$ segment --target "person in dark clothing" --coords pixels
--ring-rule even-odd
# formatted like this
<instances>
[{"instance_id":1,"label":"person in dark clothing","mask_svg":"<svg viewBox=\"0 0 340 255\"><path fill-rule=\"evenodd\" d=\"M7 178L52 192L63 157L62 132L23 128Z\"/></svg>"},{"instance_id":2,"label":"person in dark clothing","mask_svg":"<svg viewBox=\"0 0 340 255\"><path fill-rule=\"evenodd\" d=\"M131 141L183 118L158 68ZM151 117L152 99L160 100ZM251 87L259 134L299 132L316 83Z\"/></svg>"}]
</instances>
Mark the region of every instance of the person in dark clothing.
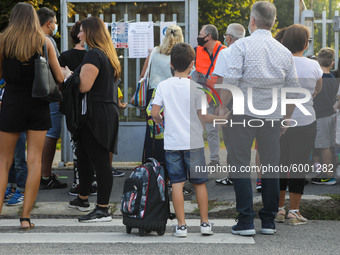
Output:
<instances>
[{"instance_id":1,"label":"person in dark clothing","mask_svg":"<svg viewBox=\"0 0 340 255\"><path fill-rule=\"evenodd\" d=\"M80 26L81 22L79 21L78 20L72 28L70 33L74 46L73 48L62 53L58 59L61 67L69 66L67 67L72 71L76 70L77 67L81 64L86 53L85 49L81 45L78 36L80 30Z\"/></svg>"},{"instance_id":2,"label":"person in dark clothing","mask_svg":"<svg viewBox=\"0 0 340 255\"><path fill-rule=\"evenodd\" d=\"M71 71L75 71L82 62L86 53L85 49L81 46L80 41L78 37L80 30L81 23L82 22L78 21L72 26L70 34L75 47L62 53L58 59L60 64L60 66L64 67L68 66ZM74 162L74 179L70 190L68 194L77 196L79 193L79 176L78 169L77 158L74 151L73 164ZM90 195L97 195L97 185L94 179L90 191ZM73 149L75 149L75 144L72 145Z\"/></svg>"},{"instance_id":3,"label":"person in dark clothing","mask_svg":"<svg viewBox=\"0 0 340 255\"><path fill-rule=\"evenodd\" d=\"M51 122L52 126L47 132L44 146L43 150L42 163L40 188L45 189L53 189L66 188L68 183L63 183L59 181L56 175L52 173L52 165L55 154L57 142L60 136L61 132L61 123L62 115L60 112L60 106L59 102L51 102L49 105L51 118ZM57 57L61 56L60 55L56 43L52 37L56 35L58 29L56 13L52 10L48 8L44 7L38 10L37 12L42 31L51 41L54 47L55 52Z\"/></svg>"},{"instance_id":4,"label":"person in dark clothing","mask_svg":"<svg viewBox=\"0 0 340 255\"><path fill-rule=\"evenodd\" d=\"M96 173L98 186L97 195L97 204L94 210L88 214L77 218L81 222L111 221L112 217L108 210L108 206L113 182L113 180L109 158L109 152L117 153L117 140L119 120L118 103L118 87L116 82L119 80L121 69L115 48L111 40L110 35L103 21L96 17L89 17L81 22L80 32L78 35L81 44L87 52L82 63L74 72L79 73L80 81L79 89L80 93L85 93L84 102L87 101L86 105L92 108L84 107L81 113L85 115L84 124L78 130L78 135L76 153L78 161L80 185L79 196L68 204L83 211L89 209L88 194L92 183L93 169Z\"/></svg>"},{"instance_id":5,"label":"person in dark clothing","mask_svg":"<svg viewBox=\"0 0 340 255\"><path fill-rule=\"evenodd\" d=\"M32 89L35 71L35 60L39 55L43 55L43 46L46 45L49 64L54 77L57 83L62 83L70 71L62 70L59 65L52 43L42 32L36 12L31 4L23 3L17 3L12 11L8 27L0 34L0 79L4 78L6 82L6 89L3 96L0 117L0 198L0 214L2 209L8 178L9 170L13 162L13 158L16 144L21 132L26 132L27 136L27 161L28 173L25 188L25 193L23 207L20 220L21 229L28 230L35 226L30 221L30 216L39 188L41 172L42 152L44 144L46 132L51 126L51 123L48 103L36 98L32 98Z\"/></svg>"}]
</instances>

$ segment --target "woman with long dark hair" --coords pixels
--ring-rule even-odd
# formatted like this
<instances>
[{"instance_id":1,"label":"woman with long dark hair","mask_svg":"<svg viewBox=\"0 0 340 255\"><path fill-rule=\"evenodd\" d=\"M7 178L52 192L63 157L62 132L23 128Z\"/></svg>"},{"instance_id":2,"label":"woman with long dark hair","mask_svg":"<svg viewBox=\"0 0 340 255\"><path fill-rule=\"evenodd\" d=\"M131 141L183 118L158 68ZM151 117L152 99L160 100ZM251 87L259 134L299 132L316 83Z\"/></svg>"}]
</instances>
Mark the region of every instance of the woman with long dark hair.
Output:
<instances>
[{"instance_id":1,"label":"woman with long dark hair","mask_svg":"<svg viewBox=\"0 0 340 255\"><path fill-rule=\"evenodd\" d=\"M117 153L117 140L119 119L118 104L118 89L116 81L118 81L121 71L120 63L108 31L103 21L96 17L89 17L81 22L80 32L78 36L81 46L83 46L87 52L81 65L76 69L75 73L79 73L80 79L80 83L79 88L81 93L87 93L87 105L91 105L89 109L82 109L87 112L87 117L85 123L78 131L78 135L76 152L78 163L80 187L78 197L69 203L70 207L77 208L82 211L88 210L90 206L88 200L89 191L91 187L93 174L93 167L96 173L98 186L97 193L97 203L95 209L90 213L79 218L79 222L110 221L112 218L109 212L108 207L113 181L110 162L109 161L109 152Z\"/></svg>"}]
</instances>

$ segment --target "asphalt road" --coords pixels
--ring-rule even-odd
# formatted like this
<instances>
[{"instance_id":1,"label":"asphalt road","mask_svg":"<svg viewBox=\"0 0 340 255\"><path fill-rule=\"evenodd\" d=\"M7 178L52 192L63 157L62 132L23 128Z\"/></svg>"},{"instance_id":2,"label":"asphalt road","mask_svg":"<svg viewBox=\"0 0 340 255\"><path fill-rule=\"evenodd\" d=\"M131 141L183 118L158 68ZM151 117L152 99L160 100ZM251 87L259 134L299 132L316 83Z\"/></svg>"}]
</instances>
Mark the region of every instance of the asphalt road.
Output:
<instances>
[{"instance_id":1,"label":"asphalt road","mask_svg":"<svg viewBox=\"0 0 340 255\"><path fill-rule=\"evenodd\" d=\"M324 221L310 221L308 224L300 226L291 226L284 224L277 224L277 234L270 236L258 234L253 237L242 237L236 236L237 242L231 243L224 243L223 238L227 242L231 240L230 231L230 227L215 227L214 230L216 234L210 237L204 237L197 234L199 230L198 227L189 228L188 240L190 235L195 236L203 242L197 242L181 243L183 239L179 239L171 236L172 227L168 227L165 236L158 236L152 233L145 237L140 237L134 232L131 234L136 238L136 242L120 240L118 243L116 240L117 236L126 236L126 239L131 238L125 233L125 228L121 226L100 227L89 224L79 224L80 226L53 227L53 219L51 219L50 226L42 227L38 227L29 233L19 233L20 231L11 226L0 227L0 254L260 254L269 254L282 255L291 254L295 255L304 254L339 254L340 248L340 222ZM69 242L78 235L85 235L87 239L97 240L99 235L104 235L109 241L112 235L112 242L107 243L101 242L85 243L81 242L63 243L55 243L57 240L52 240L42 243L23 243L23 240L28 236L36 235L45 236L44 238L51 237L53 233L68 239ZM1 243L1 239L4 239L3 235L15 237L11 244ZM255 223L257 232L259 232L260 221L256 220ZM214 243L215 238L219 238L219 243ZM165 240L171 240L170 243Z\"/></svg>"}]
</instances>

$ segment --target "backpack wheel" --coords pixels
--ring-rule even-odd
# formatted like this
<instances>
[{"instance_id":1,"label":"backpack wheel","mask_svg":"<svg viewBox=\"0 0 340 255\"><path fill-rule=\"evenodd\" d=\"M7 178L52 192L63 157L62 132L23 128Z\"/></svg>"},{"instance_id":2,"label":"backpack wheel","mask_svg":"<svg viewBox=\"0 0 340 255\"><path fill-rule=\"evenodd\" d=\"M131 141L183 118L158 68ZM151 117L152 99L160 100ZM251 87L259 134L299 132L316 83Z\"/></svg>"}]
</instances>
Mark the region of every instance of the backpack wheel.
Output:
<instances>
[{"instance_id":1,"label":"backpack wheel","mask_svg":"<svg viewBox=\"0 0 340 255\"><path fill-rule=\"evenodd\" d=\"M158 230L157 229L157 234L160 236L164 235L166 227L165 225L162 229Z\"/></svg>"},{"instance_id":2,"label":"backpack wheel","mask_svg":"<svg viewBox=\"0 0 340 255\"><path fill-rule=\"evenodd\" d=\"M132 230L132 228L128 226L126 226L126 233L130 234Z\"/></svg>"},{"instance_id":3,"label":"backpack wheel","mask_svg":"<svg viewBox=\"0 0 340 255\"><path fill-rule=\"evenodd\" d=\"M144 230L140 228L139 229L139 236L144 236L145 234Z\"/></svg>"}]
</instances>

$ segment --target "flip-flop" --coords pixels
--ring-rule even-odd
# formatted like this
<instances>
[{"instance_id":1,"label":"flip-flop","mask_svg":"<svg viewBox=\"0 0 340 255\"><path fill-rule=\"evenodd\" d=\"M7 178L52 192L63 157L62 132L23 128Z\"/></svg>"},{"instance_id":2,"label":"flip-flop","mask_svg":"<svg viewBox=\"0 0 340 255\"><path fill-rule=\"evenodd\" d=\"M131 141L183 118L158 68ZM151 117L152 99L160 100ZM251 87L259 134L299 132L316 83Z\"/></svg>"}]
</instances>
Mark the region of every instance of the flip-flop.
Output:
<instances>
[{"instance_id":1,"label":"flip-flop","mask_svg":"<svg viewBox=\"0 0 340 255\"><path fill-rule=\"evenodd\" d=\"M30 222L30 218L20 218L20 222L21 222L25 221L29 223L29 226L25 227L20 227L20 229L25 231L28 230L32 229L36 226L34 224Z\"/></svg>"}]
</instances>

